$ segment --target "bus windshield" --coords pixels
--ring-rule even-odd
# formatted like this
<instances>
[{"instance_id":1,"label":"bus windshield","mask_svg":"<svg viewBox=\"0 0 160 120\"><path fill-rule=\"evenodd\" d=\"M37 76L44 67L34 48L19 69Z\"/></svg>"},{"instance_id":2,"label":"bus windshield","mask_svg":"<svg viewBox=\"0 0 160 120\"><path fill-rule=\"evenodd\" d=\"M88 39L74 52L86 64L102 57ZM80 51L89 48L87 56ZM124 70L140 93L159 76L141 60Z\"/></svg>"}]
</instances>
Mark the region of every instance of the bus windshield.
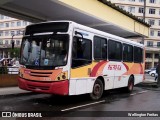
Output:
<instances>
[{"instance_id":1,"label":"bus windshield","mask_svg":"<svg viewBox=\"0 0 160 120\"><path fill-rule=\"evenodd\" d=\"M69 36L65 34L55 34L52 35L44 35L25 37L23 39L21 49L21 57L20 61L22 65L24 65L28 68L40 68L42 69L47 68L47 69L51 68L51 69L58 66L63 66L67 64L67 60L69 44Z\"/></svg>"}]
</instances>

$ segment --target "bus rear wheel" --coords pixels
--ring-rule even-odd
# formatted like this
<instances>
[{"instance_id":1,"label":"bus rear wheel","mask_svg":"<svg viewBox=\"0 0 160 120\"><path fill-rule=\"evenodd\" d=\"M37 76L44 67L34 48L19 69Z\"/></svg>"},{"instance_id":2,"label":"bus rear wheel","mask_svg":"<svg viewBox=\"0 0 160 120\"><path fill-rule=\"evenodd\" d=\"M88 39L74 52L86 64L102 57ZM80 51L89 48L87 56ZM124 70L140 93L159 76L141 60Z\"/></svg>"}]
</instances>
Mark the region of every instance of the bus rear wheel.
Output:
<instances>
[{"instance_id":1,"label":"bus rear wheel","mask_svg":"<svg viewBox=\"0 0 160 120\"><path fill-rule=\"evenodd\" d=\"M98 78L95 82L95 84L94 84L92 93L90 93L90 98L93 100L97 100L101 98L104 90L102 81L99 79Z\"/></svg>"},{"instance_id":2,"label":"bus rear wheel","mask_svg":"<svg viewBox=\"0 0 160 120\"><path fill-rule=\"evenodd\" d=\"M133 91L134 83L134 77L132 76L131 75L128 81L128 86L126 88L128 93L132 92Z\"/></svg>"}]
</instances>

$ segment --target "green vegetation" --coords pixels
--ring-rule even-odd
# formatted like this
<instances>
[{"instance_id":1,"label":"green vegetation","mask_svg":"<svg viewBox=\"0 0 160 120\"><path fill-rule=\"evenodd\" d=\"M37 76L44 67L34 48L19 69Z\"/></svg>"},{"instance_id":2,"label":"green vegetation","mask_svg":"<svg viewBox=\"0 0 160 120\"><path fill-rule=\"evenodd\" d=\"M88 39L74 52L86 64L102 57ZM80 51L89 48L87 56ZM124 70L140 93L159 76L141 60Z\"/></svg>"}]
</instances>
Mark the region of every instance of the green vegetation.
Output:
<instances>
[{"instance_id":1,"label":"green vegetation","mask_svg":"<svg viewBox=\"0 0 160 120\"><path fill-rule=\"evenodd\" d=\"M16 48L8 50L10 51L10 54L11 58L19 58L20 56L20 48Z\"/></svg>"},{"instance_id":2,"label":"green vegetation","mask_svg":"<svg viewBox=\"0 0 160 120\"><path fill-rule=\"evenodd\" d=\"M0 74L8 74L8 70L7 67L0 67Z\"/></svg>"}]
</instances>

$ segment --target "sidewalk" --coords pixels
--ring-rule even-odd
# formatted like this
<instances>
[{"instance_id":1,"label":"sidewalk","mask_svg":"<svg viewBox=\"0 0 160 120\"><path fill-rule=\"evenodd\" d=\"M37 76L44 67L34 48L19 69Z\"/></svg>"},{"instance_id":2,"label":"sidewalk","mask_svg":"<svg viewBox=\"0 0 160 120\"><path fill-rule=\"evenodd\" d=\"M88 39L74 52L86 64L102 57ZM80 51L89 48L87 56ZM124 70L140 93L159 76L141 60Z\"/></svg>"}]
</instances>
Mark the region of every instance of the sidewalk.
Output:
<instances>
[{"instance_id":1,"label":"sidewalk","mask_svg":"<svg viewBox=\"0 0 160 120\"><path fill-rule=\"evenodd\" d=\"M0 96L5 95L12 95L21 94L32 93L30 91L26 91L21 89L18 87L3 87L5 88L0 88Z\"/></svg>"},{"instance_id":2,"label":"sidewalk","mask_svg":"<svg viewBox=\"0 0 160 120\"><path fill-rule=\"evenodd\" d=\"M146 79L141 83L155 83L157 82L153 79L155 78L151 79Z\"/></svg>"},{"instance_id":3,"label":"sidewalk","mask_svg":"<svg viewBox=\"0 0 160 120\"><path fill-rule=\"evenodd\" d=\"M5 94L5 96L12 95L24 94L33 93L30 91L23 90L21 89L17 86L18 87L6 87L0 88L0 96L4 96ZM146 80L139 84L144 85L153 85L157 82L153 79L144 79Z\"/></svg>"}]
</instances>

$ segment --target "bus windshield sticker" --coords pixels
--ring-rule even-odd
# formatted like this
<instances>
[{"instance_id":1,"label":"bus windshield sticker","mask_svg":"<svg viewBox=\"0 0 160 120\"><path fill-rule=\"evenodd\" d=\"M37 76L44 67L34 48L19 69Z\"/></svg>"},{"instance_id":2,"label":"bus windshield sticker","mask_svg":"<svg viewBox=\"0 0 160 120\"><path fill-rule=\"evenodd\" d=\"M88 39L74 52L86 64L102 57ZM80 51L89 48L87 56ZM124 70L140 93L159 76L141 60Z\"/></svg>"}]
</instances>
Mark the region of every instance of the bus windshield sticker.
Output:
<instances>
[{"instance_id":1,"label":"bus windshield sticker","mask_svg":"<svg viewBox=\"0 0 160 120\"><path fill-rule=\"evenodd\" d=\"M35 65L38 66L39 66L39 60L37 58L35 61Z\"/></svg>"},{"instance_id":2,"label":"bus windshield sticker","mask_svg":"<svg viewBox=\"0 0 160 120\"><path fill-rule=\"evenodd\" d=\"M48 59L44 59L44 65L48 65Z\"/></svg>"}]
</instances>

